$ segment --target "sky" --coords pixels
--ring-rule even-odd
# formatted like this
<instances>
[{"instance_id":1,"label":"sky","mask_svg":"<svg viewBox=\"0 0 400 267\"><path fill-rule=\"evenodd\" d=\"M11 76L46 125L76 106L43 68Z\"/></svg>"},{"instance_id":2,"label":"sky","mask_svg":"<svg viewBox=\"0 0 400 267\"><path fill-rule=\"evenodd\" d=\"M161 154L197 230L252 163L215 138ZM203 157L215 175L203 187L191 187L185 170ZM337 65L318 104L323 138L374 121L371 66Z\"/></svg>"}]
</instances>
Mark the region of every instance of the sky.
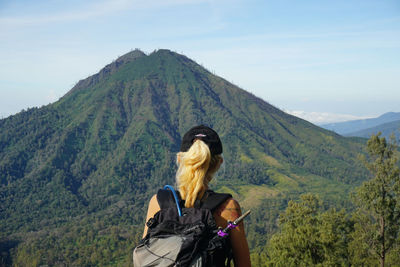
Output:
<instances>
[{"instance_id":1,"label":"sky","mask_svg":"<svg viewBox=\"0 0 400 267\"><path fill-rule=\"evenodd\" d=\"M0 118L4 118L28 108L52 103L68 92L78 81L96 73L103 67L120 56L136 48L148 53L161 48L184 54L218 75L263 99L276 107L317 124L372 117L376 117L386 112L400 112L400 1L370 0L303 1L271 0L88 0L0 0Z\"/></svg>"}]
</instances>

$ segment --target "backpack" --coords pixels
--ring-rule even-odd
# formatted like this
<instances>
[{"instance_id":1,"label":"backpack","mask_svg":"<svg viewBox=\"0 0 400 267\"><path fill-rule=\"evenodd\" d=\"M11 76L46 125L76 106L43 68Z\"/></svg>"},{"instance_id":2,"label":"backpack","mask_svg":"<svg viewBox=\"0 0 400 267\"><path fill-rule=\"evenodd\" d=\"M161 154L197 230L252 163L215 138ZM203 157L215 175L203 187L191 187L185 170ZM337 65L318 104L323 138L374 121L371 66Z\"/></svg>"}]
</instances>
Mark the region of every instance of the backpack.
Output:
<instances>
[{"instance_id":1,"label":"backpack","mask_svg":"<svg viewBox=\"0 0 400 267\"><path fill-rule=\"evenodd\" d=\"M210 190L206 191L201 201L197 200L193 208L184 208L184 201L180 199L180 195L170 186L166 186L165 189L160 189L157 194L157 199L161 209L151 218L147 221L148 230L147 234L140 242L133 252L134 267L166 266L195 267L215 267L230 266L230 261L232 258L232 250L228 239L217 235L218 229L212 214L214 210L228 199L232 197L230 194L223 194L215 193Z\"/></svg>"}]
</instances>

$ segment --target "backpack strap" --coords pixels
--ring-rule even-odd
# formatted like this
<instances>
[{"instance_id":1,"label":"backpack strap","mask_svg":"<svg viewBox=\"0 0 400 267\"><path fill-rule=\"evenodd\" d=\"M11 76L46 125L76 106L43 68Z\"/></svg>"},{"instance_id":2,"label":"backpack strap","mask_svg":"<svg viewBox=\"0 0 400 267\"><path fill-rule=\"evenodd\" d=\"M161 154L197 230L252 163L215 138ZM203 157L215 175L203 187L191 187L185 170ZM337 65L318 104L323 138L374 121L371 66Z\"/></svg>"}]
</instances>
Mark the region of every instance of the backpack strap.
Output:
<instances>
[{"instance_id":1,"label":"backpack strap","mask_svg":"<svg viewBox=\"0 0 400 267\"><path fill-rule=\"evenodd\" d=\"M171 191L167 189L159 189L157 193L157 200L159 205L161 209L172 208L176 207L176 203L173 195ZM178 196L180 195L178 194L177 194Z\"/></svg>"},{"instance_id":2,"label":"backpack strap","mask_svg":"<svg viewBox=\"0 0 400 267\"><path fill-rule=\"evenodd\" d=\"M210 190L208 191L206 191L207 196L203 202L201 207L207 209L211 210L211 212L214 212L216 208L217 208L228 199L233 197L232 196L231 194L217 193L214 192Z\"/></svg>"},{"instance_id":3,"label":"backpack strap","mask_svg":"<svg viewBox=\"0 0 400 267\"><path fill-rule=\"evenodd\" d=\"M198 200L195 206L199 205L199 207L211 210L211 212L214 212L216 208L217 208L228 199L233 197L231 194L216 193L211 190L207 190L201 201L201 205ZM159 189L157 193L157 200L159 205L161 209L173 208L177 206L175 199L172 192L168 189ZM176 191L180 202L182 202L180 195L178 191Z\"/></svg>"}]
</instances>

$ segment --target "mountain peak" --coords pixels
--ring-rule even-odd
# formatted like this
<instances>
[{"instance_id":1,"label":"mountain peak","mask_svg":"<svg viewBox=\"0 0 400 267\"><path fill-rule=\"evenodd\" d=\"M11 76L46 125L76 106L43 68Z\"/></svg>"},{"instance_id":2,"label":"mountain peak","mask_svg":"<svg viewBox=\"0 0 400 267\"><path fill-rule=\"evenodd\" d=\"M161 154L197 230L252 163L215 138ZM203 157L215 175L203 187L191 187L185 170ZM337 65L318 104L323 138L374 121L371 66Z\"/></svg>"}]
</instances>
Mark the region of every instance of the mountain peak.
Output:
<instances>
[{"instance_id":1,"label":"mountain peak","mask_svg":"<svg viewBox=\"0 0 400 267\"><path fill-rule=\"evenodd\" d=\"M136 59L147 55L142 51L140 49L136 48L136 49L129 52L118 58L112 63L127 63L132 61ZM111 62L110 66L112 64Z\"/></svg>"},{"instance_id":2,"label":"mountain peak","mask_svg":"<svg viewBox=\"0 0 400 267\"><path fill-rule=\"evenodd\" d=\"M178 53L171 51L173 50L167 49L156 49L158 50L154 50L151 54L173 54L178 55Z\"/></svg>"},{"instance_id":3,"label":"mountain peak","mask_svg":"<svg viewBox=\"0 0 400 267\"><path fill-rule=\"evenodd\" d=\"M79 81L66 95L70 95L71 93L81 89L86 88L92 86L96 84L102 79L105 77L109 76L114 73L121 67L126 64L134 61L139 58L147 56L145 53L140 50L136 48L136 49L129 52L119 57L111 63L107 65L103 68L98 73L87 78Z\"/></svg>"},{"instance_id":4,"label":"mountain peak","mask_svg":"<svg viewBox=\"0 0 400 267\"><path fill-rule=\"evenodd\" d=\"M170 57L171 58L175 58L181 61L194 63L198 65L195 61L189 58L183 54L167 49L159 49L154 51L148 56L155 56L166 59L166 58Z\"/></svg>"}]
</instances>

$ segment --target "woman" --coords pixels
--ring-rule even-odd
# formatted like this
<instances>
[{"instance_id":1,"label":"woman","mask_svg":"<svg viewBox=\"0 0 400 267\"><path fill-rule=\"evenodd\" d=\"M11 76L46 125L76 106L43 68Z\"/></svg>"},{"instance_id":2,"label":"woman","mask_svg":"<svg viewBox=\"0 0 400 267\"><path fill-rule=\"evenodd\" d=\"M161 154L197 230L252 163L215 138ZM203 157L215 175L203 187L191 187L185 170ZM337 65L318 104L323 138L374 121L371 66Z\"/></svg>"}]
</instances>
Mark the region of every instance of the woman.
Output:
<instances>
[{"instance_id":1,"label":"woman","mask_svg":"<svg viewBox=\"0 0 400 267\"><path fill-rule=\"evenodd\" d=\"M177 155L178 170L176 176L177 188L181 197L185 202L185 207L189 208L194 206L195 201L201 199L208 188L208 185L216 171L218 170L223 161L222 155L222 144L218 135L215 131L208 127L201 125L189 130L184 136L181 145L180 151ZM229 235L233 253L234 267L247 267L251 266L248 244L245 235L243 221L239 226L231 230ZM213 216L218 226L225 228L227 225L227 221L233 221L241 215L241 210L238 202L232 198L229 198L221 205L216 210L213 214ZM146 221L153 217L156 212L160 210L156 195L151 198L149 203ZM147 226L145 226L143 237L147 234Z\"/></svg>"}]
</instances>

